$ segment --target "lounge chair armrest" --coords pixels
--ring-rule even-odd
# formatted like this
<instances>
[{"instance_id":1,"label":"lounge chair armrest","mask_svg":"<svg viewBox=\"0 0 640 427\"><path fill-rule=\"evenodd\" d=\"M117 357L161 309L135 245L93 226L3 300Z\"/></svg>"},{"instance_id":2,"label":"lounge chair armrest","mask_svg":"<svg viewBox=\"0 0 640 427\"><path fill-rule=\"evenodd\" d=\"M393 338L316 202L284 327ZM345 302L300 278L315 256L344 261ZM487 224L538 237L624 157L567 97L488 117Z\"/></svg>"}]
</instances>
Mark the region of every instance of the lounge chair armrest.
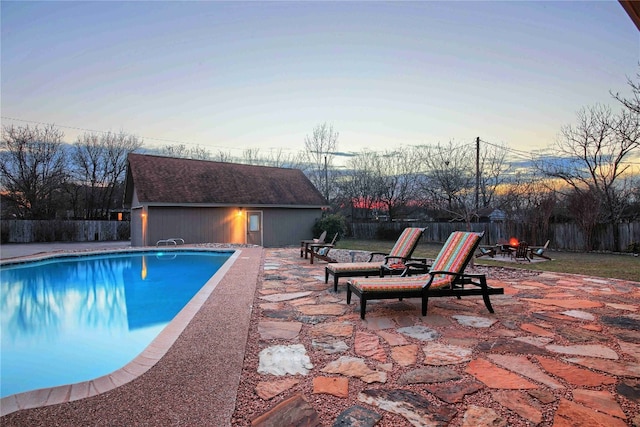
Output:
<instances>
[{"instance_id":1,"label":"lounge chair armrest","mask_svg":"<svg viewBox=\"0 0 640 427\"><path fill-rule=\"evenodd\" d=\"M368 257L367 262L372 262L373 259L375 255L385 256L386 258L387 254L388 253L377 252L371 252L369 255L369 259Z\"/></svg>"},{"instance_id":2,"label":"lounge chair armrest","mask_svg":"<svg viewBox=\"0 0 640 427\"><path fill-rule=\"evenodd\" d=\"M310 247L308 248L326 248L324 247L331 248L332 248L336 245L330 244L312 244L308 246Z\"/></svg>"},{"instance_id":3,"label":"lounge chair armrest","mask_svg":"<svg viewBox=\"0 0 640 427\"><path fill-rule=\"evenodd\" d=\"M461 277L470 278L480 278L485 277L486 279L486 274L482 273L463 273L458 275Z\"/></svg>"},{"instance_id":4,"label":"lounge chair armrest","mask_svg":"<svg viewBox=\"0 0 640 427\"><path fill-rule=\"evenodd\" d=\"M468 274L452 272L450 271L429 271L428 273L431 275L436 275L441 274L452 275L458 277L470 276Z\"/></svg>"},{"instance_id":5,"label":"lounge chair armrest","mask_svg":"<svg viewBox=\"0 0 640 427\"><path fill-rule=\"evenodd\" d=\"M401 275L402 276L407 276L411 273L425 274L429 272L430 265L425 262L405 262L405 268Z\"/></svg>"}]
</instances>

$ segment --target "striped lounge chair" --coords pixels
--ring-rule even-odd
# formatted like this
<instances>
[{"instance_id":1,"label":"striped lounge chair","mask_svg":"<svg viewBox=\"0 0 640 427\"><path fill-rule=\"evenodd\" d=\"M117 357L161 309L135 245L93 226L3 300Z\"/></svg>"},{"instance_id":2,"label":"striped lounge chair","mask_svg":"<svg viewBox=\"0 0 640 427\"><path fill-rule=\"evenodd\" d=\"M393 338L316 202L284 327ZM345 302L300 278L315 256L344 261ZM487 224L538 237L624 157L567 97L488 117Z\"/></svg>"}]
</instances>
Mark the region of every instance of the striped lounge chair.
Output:
<instances>
[{"instance_id":1,"label":"striped lounge chair","mask_svg":"<svg viewBox=\"0 0 640 427\"><path fill-rule=\"evenodd\" d=\"M364 262L340 263L336 263L328 264L325 268L325 283L327 283L331 274L334 279L334 291L337 292L339 277L358 277L381 276L383 272L383 266L390 266L396 263L403 263L410 260L419 240L424 232L425 228L413 228L409 227L404 229L400 236L391 250L388 254L378 252L374 252L370 254L368 261ZM377 262L373 261L376 256L384 256L384 259ZM403 267L396 271L403 272ZM393 273L393 269L389 269L389 272ZM426 263L426 259L421 261Z\"/></svg>"},{"instance_id":2,"label":"striped lounge chair","mask_svg":"<svg viewBox=\"0 0 640 427\"><path fill-rule=\"evenodd\" d=\"M426 317L428 297L454 296L459 297L469 295L482 295L485 305L490 313L494 312L488 295L505 293L502 288L488 287L484 274L465 274L464 271L468 263L473 257L475 251L484 233L464 232L454 232L449 237L426 275L422 275L409 277L399 276L384 278L372 278L352 279L347 282L347 304L350 304L352 292L360 298L360 316L364 320L367 300L414 298L422 298L422 315Z\"/></svg>"}]
</instances>

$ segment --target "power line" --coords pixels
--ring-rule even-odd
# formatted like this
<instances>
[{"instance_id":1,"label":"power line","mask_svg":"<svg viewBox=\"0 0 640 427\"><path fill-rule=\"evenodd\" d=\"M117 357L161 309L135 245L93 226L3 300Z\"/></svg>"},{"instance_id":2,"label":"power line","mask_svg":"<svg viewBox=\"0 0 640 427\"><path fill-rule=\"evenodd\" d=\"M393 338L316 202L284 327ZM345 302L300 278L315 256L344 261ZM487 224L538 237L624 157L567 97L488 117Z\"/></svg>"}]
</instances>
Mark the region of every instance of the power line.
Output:
<instances>
[{"instance_id":1,"label":"power line","mask_svg":"<svg viewBox=\"0 0 640 427\"><path fill-rule=\"evenodd\" d=\"M79 127L60 125L53 123L47 123L38 121L14 118L15 117L1 116L2 120L8 120L39 125L53 125L60 128L69 129L86 132L106 134L113 133L113 131L107 131L83 128ZM191 142L168 139L153 137L149 137L136 135L145 140L149 140L170 143L189 145L199 147L204 145L192 142ZM242 148L232 147L210 146L212 148L231 150L243 150Z\"/></svg>"},{"instance_id":2,"label":"power line","mask_svg":"<svg viewBox=\"0 0 640 427\"><path fill-rule=\"evenodd\" d=\"M534 157L534 153L521 150L514 149L509 147L496 144L480 139L481 142L494 147L503 149L508 152L512 153L513 155L518 156L525 158L529 160L533 158Z\"/></svg>"}]
</instances>

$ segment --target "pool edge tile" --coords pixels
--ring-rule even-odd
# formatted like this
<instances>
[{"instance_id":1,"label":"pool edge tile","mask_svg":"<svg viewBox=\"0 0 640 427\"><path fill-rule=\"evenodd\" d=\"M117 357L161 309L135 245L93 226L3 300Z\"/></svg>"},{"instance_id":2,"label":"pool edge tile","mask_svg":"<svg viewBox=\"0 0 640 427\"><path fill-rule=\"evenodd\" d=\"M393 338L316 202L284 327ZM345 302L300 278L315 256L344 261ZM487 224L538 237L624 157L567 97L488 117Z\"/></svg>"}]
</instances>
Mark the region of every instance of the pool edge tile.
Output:
<instances>
[{"instance_id":1,"label":"pool edge tile","mask_svg":"<svg viewBox=\"0 0 640 427\"><path fill-rule=\"evenodd\" d=\"M47 401L51 392L51 389L39 389L37 390L30 391L17 396L17 402L20 409L26 409L39 407L44 405Z\"/></svg>"},{"instance_id":2,"label":"pool edge tile","mask_svg":"<svg viewBox=\"0 0 640 427\"><path fill-rule=\"evenodd\" d=\"M73 401L82 399L90 396L90 382L86 381L84 382L76 383L71 385L70 395L69 396L69 401Z\"/></svg>"},{"instance_id":3,"label":"pool edge tile","mask_svg":"<svg viewBox=\"0 0 640 427\"><path fill-rule=\"evenodd\" d=\"M50 394L46 404L49 405L64 403L69 401L71 386L69 385L64 385L62 386L53 387Z\"/></svg>"},{"instance_id":4,"label":"pool edge tile","mask_svg":"<svg viewBox=\"0 0 640 427\"><path fill-rule=\"evenodd\" d=\"M110 376L108 374L107 376L103 376L95 379L91 381L94 387L98 394L104 393L113 389L117 387L113 382Z\"/></svg>"},{"instance_id":5,"label":"pool edge tile","mask_svg":"<svg viewBox=\"0 0 640 427\"><path fill-rule=\"evenodd\" d=\"M127 383L131 381L137 377L127 371L123 368L113 372L109 376L112 382L118 387Z\"/></svg>"},{"instance_id":6,"label":"pool edge tile","mask_svg":"<svg viewBox=\"0 0 640 427\"><path fill-rule=\"evenodd\" d=\"M4 416L11 413L20 410L19 404L17 400L16 395L11 395L0 399L0 416Z\"/></svg>"}]
</instances>

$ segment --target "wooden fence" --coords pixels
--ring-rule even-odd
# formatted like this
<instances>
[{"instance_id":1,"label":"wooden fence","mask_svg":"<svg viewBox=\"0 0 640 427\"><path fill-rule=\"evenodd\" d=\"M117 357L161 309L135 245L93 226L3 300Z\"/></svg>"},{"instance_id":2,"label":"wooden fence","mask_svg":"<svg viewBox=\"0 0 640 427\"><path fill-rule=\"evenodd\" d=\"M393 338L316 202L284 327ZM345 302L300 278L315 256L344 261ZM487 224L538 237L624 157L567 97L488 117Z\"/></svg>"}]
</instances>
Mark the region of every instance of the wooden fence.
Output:
<instances>
[{"instance_id":1,"label":"wooden fence","mask_svg":"<svg viewBox=\"0 0 640 427\"><path fill-rule=\"evenodd\" d=\"M1 243L51 242L56 241L110 241L130 239L130 221L72 221L54 220L48 221L4 220L0 223ZM510 223L472 223L472 231L485 231L485 236L482 243L489 245L494 244L501 240L513 237L526 241L531 245L540 246L550 239L550 249L573 251L585 250L585 238L581 230L575 224L549 224L544 231L531 229L524 224ZM397 235L406 227L426 227L424 242L444 242L452 231L467 229L465 223L399 222L383 223L353 223L349 225L349 237L360 239L372 239L384 236ZM612 229L610 225L602 225L596 228L592 237L593 250L598 251L625 252L631 243L640 241L640 222L618 224L620 247L614 249Z\"/></svg>"},{"instance_id":2,"label":"wooden fence","mask_svg":"<svg viewBox=\"0 0 640 427\"><path fill-rule=\"evenodd\" d=\"M72 242L130 240L130 221L104 221L82 220L2 220L0 224L1 243L20 243L61 241Z\"/></svg>"},{"instance_id":3,"label":"wooden fence","mask_svg":"<svg viewBox=\"0 0 640 427\"><path fill-rule=\"evenodd\" d=\"M549 247L556 250L581 251L585 249L586 243L584 233L574 224L565 223L561 224L550 224L545 227L546 231L533 230L525 224L509 223L472 223L472 231L486 232L482 244L491 245L503 240L507 240L512 237L528 242L531 246L541 246L550 239ZM406 227L427 227L422 241L429 242L444 242L452 231L466 230L466 224L462 223L402 222L393 222L391 223L353 223L349 225L351 237L358 239L369 239L378 238L383 235L398 234ZM634 242L640 242L640 222L618 224L619 240L619 248L614 248L612 225L600 225L594 232L592 238L593 251L626 252L629 245Z\"/></svg>"}]
</instances>

